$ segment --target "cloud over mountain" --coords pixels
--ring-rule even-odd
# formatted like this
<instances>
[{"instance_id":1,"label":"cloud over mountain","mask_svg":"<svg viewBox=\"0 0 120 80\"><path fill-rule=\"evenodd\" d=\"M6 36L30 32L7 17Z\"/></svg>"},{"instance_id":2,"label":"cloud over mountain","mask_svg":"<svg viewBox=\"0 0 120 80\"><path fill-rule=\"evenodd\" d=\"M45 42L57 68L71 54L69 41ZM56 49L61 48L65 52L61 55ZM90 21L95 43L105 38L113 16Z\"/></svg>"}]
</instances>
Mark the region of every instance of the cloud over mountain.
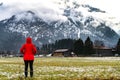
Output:
<instances>
[{"instance_id":1,"label":"cloud over mountain","mask_svg":"<svg viewBox=\"0 0 120 80\"><path fill-rule=\"evenodd\" d=\"M2 0L3 3L0 4L0 13L2 13L0 16L0 30L1 35L5 35L0 39L1 43L0 44L5 46L0 47L0 49L4 49L9 47L9 43L10 44L8 40L9 40L15 43L13 45L15 48L16 46L17 43L21 44L22 43L24 38L28 36L30 36L34 39L33 40L38 46L43 44L46 43L51 43L55 41L56 40L66 38L72 38L76 39L81 38L84 40L85 40L87 36L90 36L93 41L97 39L102 40L108 44L111 43L110 45L115 44L120 34L118 34L120 30L114 26L119 25L117 22L112 22L112 20L116 21L116 17L115 19L110 16L109 11L108 11L102 7L100 8L99 6L95 7L93 6L96 6L92 3L86 4L91 1L89 0L84 2L80 0L51 0L38 1L28 0L22 1L14 0L10 0L12 1L6 0L7 1ZM21 41L20 39L16 40L14 40L15 37L19 38L21 35ZM17 45L18 46L16 49L20 47L20 45ZM3 41L6 40L5 42ZM7 45L6 43L7 41Z\"/></svg>"}]
</instances>

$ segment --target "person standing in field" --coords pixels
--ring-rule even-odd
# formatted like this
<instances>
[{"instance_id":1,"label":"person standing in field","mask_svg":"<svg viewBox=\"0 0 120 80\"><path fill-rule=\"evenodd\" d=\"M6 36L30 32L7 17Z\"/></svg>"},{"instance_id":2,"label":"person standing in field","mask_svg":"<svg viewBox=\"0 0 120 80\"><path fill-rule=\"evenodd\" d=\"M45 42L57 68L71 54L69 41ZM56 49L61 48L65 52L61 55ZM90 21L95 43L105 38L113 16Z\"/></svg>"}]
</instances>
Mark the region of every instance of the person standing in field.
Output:
<instances>
[{"instance_id":1,"label":"person standing in field","mask_svg":"<svg viewBox=\"0 0 120 80\"><path fill-rule=\"evenodd\" d=\"M25 66L25 71L24 69L25 72L24 73L26 78L28 75L28 64L30 68L30 77L33 77L33 69L34 55L36 54L37 50L33 43L32 44L32 39L29 37L26 38L26 43L22 45L22 48L21 46L20 51L23 55L24 62Z\"/></svg>"}]
</instances>

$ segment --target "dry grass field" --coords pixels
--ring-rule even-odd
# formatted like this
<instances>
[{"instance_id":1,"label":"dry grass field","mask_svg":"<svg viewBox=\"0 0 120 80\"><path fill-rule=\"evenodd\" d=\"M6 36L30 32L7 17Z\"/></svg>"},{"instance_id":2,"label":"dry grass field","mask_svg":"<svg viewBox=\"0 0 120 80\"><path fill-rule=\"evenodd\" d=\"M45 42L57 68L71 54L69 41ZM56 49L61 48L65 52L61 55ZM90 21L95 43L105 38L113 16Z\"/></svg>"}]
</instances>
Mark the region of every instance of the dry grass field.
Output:
<instances>
[{"instance_id":1,"label":"dry grass field","mask_svg":"<svg viewBox=\"0 0 120 80\"><path fill-rule=\"evenodd\" d=\"M51 57L35 58L34 63L34 77L32 78L29 77L25 79L24 76L24 65L23 60L24 59L15 57L16 58L0 58L0 80L120 80L120 57L67 57L69 58L61 57Z\"/></svg>"}]
</instances>

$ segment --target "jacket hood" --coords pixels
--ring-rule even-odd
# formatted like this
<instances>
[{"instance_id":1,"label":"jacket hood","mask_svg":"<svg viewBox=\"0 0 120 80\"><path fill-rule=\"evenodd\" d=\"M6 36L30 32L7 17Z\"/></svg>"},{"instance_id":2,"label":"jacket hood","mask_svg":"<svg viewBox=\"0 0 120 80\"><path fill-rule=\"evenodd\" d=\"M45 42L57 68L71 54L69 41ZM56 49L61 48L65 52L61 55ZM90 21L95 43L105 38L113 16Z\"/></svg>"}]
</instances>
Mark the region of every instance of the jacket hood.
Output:
<instances>
[{"instance_id":1,"label":"jacket hood","mask_svg":"<svg viewBox=\"0 0 120 80\"><path fill-rule=\"evenodd\" d=\"M32 39L29 37L26 38L26 43L30 43L28 44L32 43Z\"/></svg>"}]
</instances>

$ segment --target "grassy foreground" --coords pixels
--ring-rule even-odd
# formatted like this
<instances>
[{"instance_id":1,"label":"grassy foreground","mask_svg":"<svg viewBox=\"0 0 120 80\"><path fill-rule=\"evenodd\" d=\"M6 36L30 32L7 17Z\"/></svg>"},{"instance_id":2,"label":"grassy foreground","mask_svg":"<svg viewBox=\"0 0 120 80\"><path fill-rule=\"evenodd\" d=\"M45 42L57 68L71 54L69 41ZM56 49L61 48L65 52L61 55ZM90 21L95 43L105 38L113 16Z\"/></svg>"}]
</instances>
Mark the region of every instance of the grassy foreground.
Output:
<instances>
[{"instance_id":1,"label":"grassy foreground","mask_svg":"<svg viewBox=\"0 0 120 80\"><path fill-rule=\"evenodd\" d=\"M99 57L101 58L97 57L78 57L80 58L76 57L66 58L62 57L56 58L50 57L48 58L35 58L34 65L34 77L32 78L28 77L27 79L24 78L24 66L23 59L21 58L0 58L0 80L116 80L120 80L120 57Z\"/></svg>"}]
</instances>

